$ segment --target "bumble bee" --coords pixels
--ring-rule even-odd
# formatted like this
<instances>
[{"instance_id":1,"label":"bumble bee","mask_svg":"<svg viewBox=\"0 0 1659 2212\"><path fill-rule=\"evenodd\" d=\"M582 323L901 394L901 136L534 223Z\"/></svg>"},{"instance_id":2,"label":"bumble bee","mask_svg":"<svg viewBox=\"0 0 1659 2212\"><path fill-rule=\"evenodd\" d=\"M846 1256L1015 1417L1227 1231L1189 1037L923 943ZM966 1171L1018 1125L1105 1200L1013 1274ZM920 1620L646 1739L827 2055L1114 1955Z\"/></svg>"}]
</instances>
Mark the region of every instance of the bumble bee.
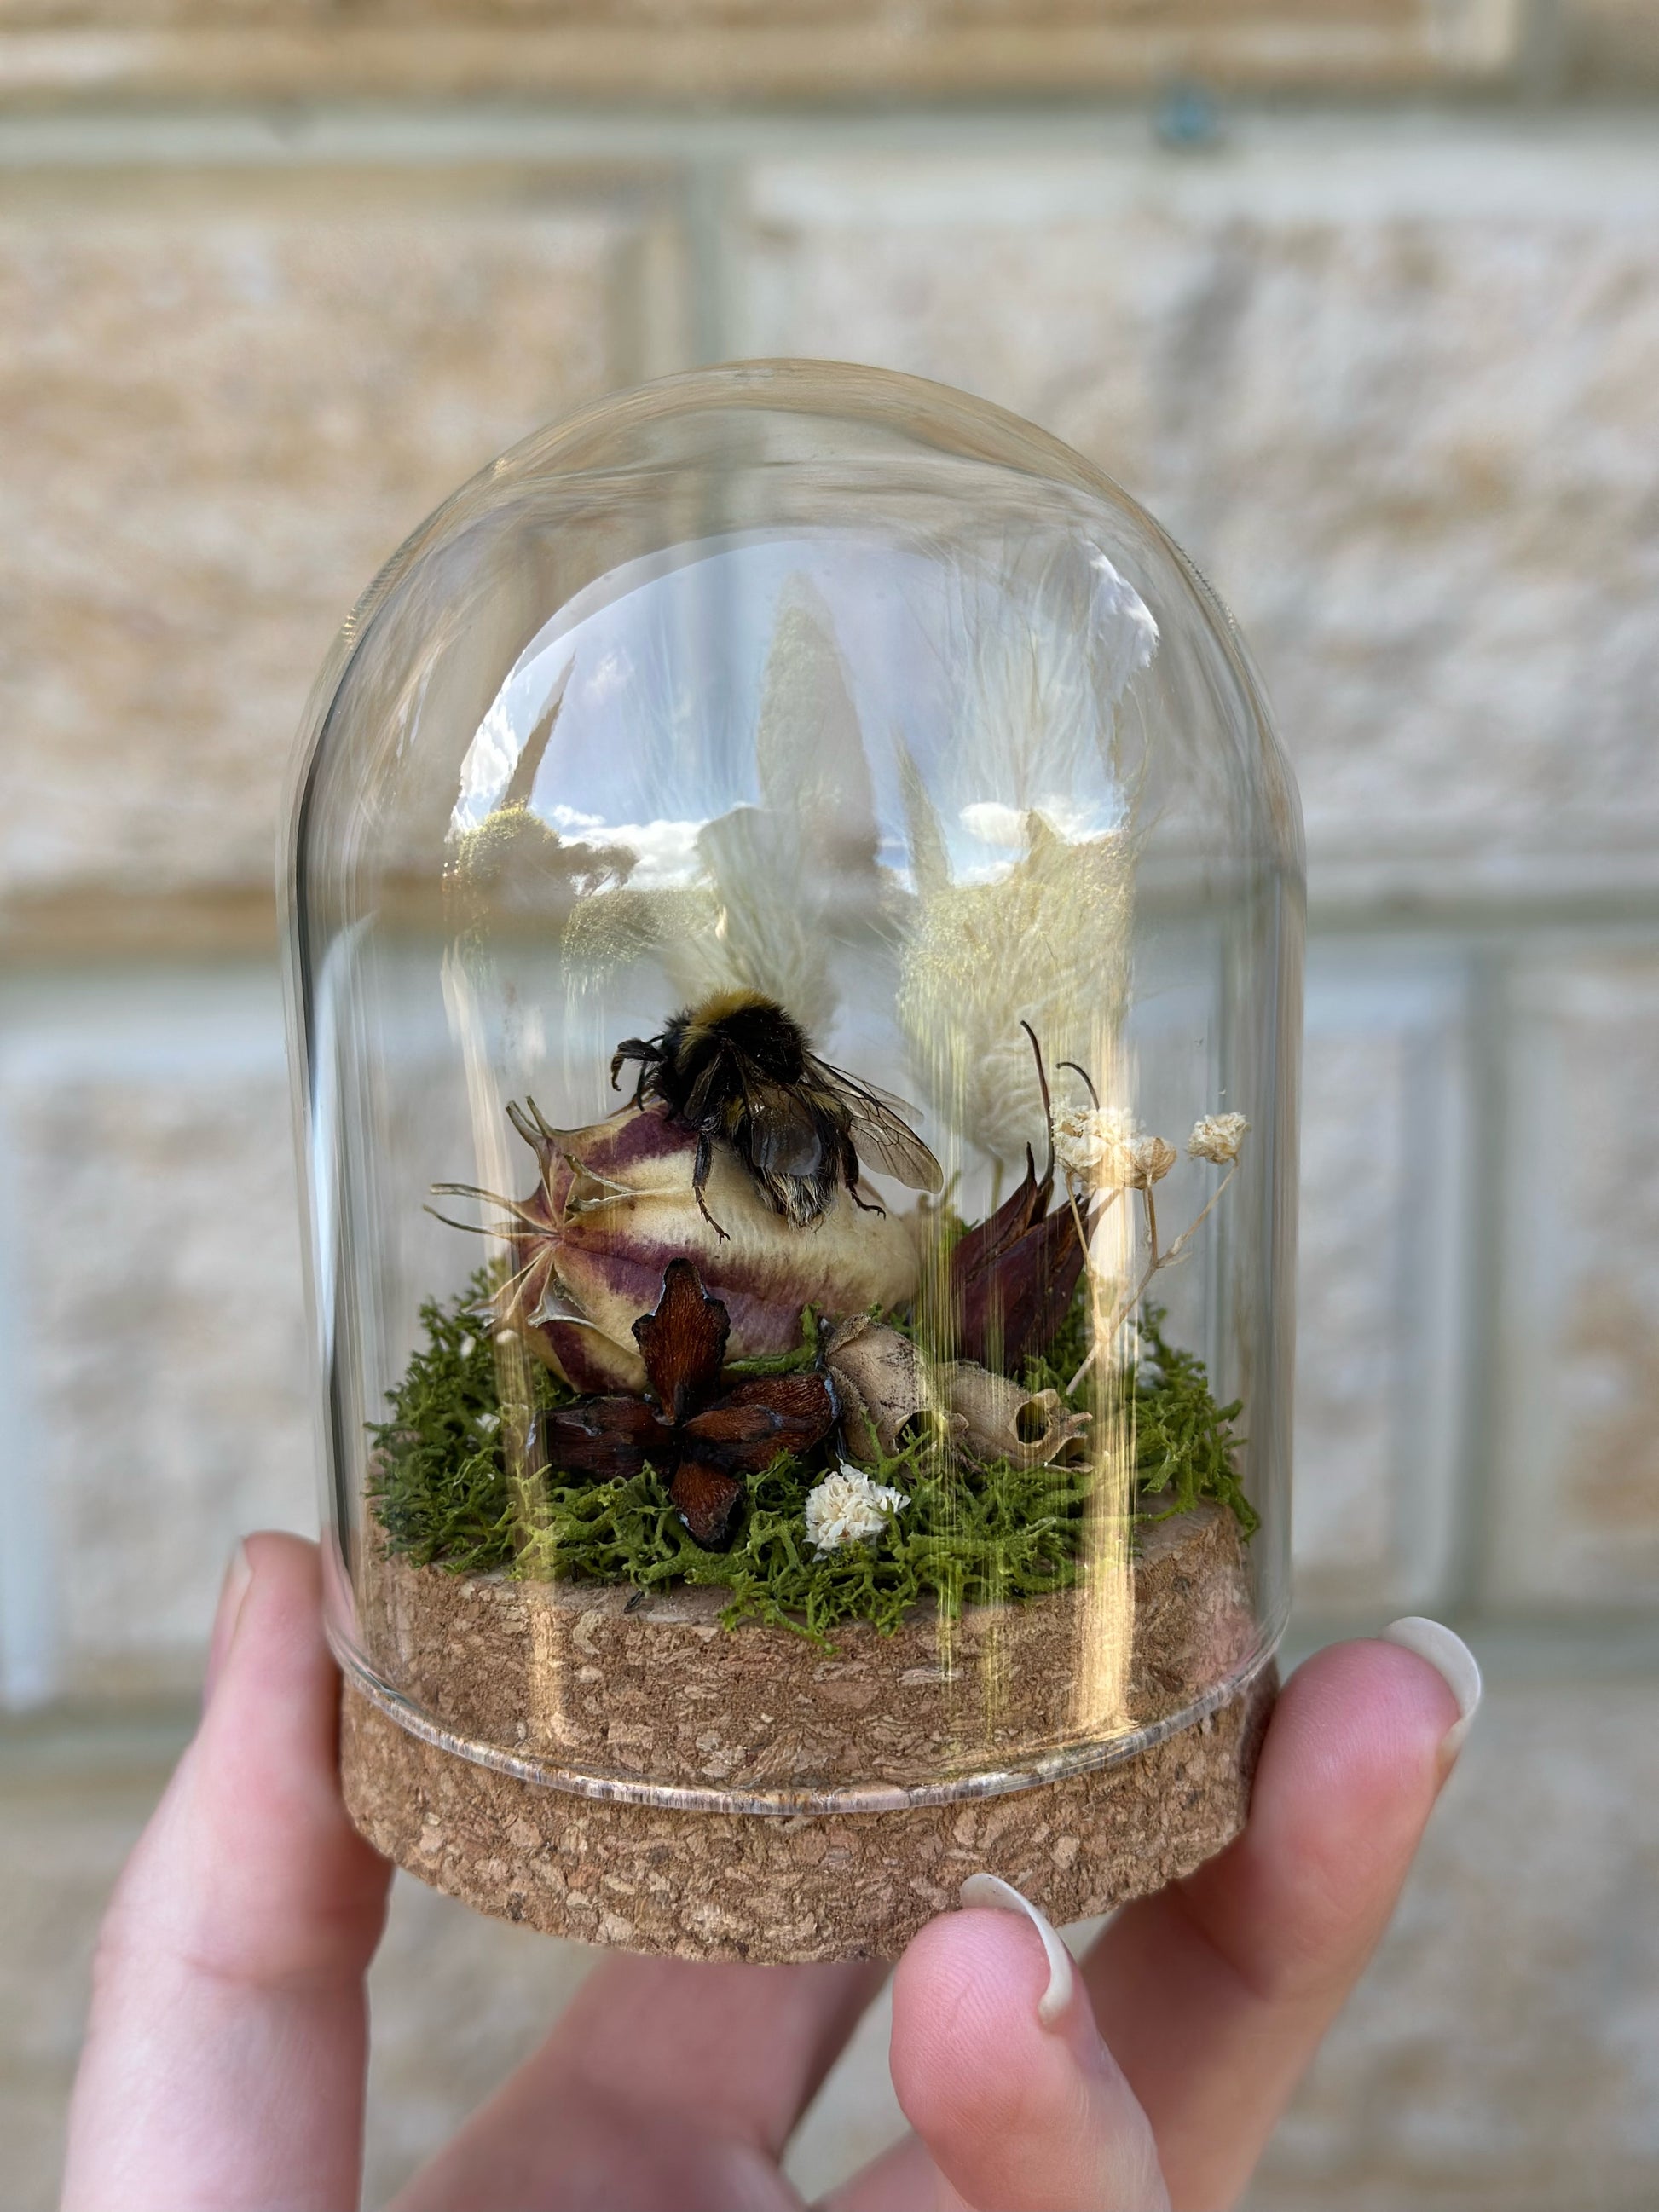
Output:
<instances>
[{"instance_id":1,"label":"bumble bee","mask_svg":"<svg viewBox=\"0 0 1659 2212\"><path fill-rule=\"evenodd\" d=\"M632 1103L659 1099L676 1121L698 1137L692 1187L700 1208L723 1240L727 1233L709 1212L703 1195L717 1139L730 1146L774 1211L800 1227L822 1218L843 1182L854 1202L869 1212L883 1210L859 1192L861 1158L912 1188L937 1193L943 1174L934 1156L893 1109L900 1105L816 1057L800 1025L779 1003L755 992L732 990L715 994L674 1015L657 1037L625 1039L617 1048L610 1067L613 1089L625 1060L641 1063Z\"/></svg>"}]
</instances>

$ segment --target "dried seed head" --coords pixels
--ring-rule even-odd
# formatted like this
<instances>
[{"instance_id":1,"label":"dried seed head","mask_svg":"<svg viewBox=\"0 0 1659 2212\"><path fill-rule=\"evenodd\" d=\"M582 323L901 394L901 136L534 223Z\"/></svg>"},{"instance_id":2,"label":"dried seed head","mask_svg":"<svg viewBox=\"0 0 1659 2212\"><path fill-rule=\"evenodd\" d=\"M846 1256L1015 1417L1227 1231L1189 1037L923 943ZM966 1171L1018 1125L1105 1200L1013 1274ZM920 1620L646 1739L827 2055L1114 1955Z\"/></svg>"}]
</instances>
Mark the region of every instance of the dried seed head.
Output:
<instances>
[{"instance_id":1,"label":"dried seed head","mask_svg":"<svg viewBox=\"0 0 1659 2212\"><path fill-rule=\"evenodd\" d=\"M1194 1125L1186 1147L1189 1155L1220 1164L1231 1164L1237 1160L1243 1139L1250 1125L1242 1114L1230 1113L1202 1116Z\"/></svg>"}]
</instances>

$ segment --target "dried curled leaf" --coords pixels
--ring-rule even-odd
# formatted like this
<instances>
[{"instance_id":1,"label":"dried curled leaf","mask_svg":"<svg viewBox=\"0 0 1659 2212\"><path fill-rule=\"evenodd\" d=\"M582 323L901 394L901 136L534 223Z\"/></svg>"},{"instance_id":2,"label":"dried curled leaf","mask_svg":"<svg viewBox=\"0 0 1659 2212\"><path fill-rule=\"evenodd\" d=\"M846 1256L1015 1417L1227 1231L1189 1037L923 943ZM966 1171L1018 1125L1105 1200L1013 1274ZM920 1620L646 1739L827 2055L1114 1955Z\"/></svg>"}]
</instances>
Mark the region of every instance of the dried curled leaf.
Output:
<instances>
[{"instance_id":1,"label":"dried curled leaf","mask_svg":"<svg viewBox=\"0 0 1659 2212\"><path fill-rule=\"evenodd\" d=\"M1019 1187L993 1215L960 1239L950 1256L950 1295L956 1345L966 1359L1003 1370L1016 1370L1049 1344L1068 1311L1083 1268L1089 1216L1083 1217L1083 1237L1069 1207L1050 1212L1054 1182L1052 1168L1040 1180L1029 1149L1026 1175Z\"/></svg>"}]
</instances>

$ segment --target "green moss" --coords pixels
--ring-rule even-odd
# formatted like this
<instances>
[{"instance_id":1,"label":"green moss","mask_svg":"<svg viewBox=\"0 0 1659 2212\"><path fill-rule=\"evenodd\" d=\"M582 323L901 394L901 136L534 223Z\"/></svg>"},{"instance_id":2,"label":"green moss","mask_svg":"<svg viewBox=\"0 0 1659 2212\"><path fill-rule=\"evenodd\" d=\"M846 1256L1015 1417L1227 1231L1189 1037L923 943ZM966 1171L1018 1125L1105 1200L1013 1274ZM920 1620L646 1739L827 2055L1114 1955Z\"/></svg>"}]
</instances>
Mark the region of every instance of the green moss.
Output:
<instances>
[{"instance_id":1,"label":"green moss","mask_svg":"<svg viewBox=\"0 0 1659 2212\"><path fill-rule=\"evenodd\" d=\"M1142 1354L1137 1367L1125 1367L1115 1381L1133 1440L1138 1518L1156 1521L1192 1510L1206 1499L1224 1504L1233 1511L1247 1540L1260 1528L1260 1516L1245 1494L1234 1457L1243 1441L1232 1430L1243 1401L1218 1407L1210 1389L1206 1364L1195 1354L1170 1344L1162 1331L1164 1309L1147 1304L1137 1322ZM1024 1380L1030 1391L1054 1388L1066 1405L1081 1409L1087 1402L1086 1393L1073 1398L1066 1386L1087 1354L1086 1293L1082 1286L1048 1352L1028 1363Z\"/></svg>"},{"instance_id":2,"label":"green moss","mask_svg":"<svg viewBox=\"0 0 1659 2212\"><path fill-rule=\"evenodd\" d=\"M914 1604L930 1598L952 1616L966 1603L1021 1600L1064 1587L1074 1579L1087 1487L1080 1474L1016 1470L1002 1463L964 1475L922 1463L920 1447L871 1471L910 1498L878 1541L847 1547L816 1559L804 1525L806 1495L823 1474L785 1456L750 1486L750 1504L737 1540L725 1553L702 1551L682 1528L662 1485L649 1469L626 1483L550 1488L536 1528L519 1557L518 1571L533 1577L632 1583L644 1589L678 1581L731 1592L722 1619L728 1626L751 1619L793 1628L821 1639L838 1625L862 1619L890 1633Z\"/></svg>"},{"instance_id":3,"label":"green moss","mask_svg":"<svg viewBox=\"0 0 1659 2212\"><path fill-rule=\"evenodd\" d=\"M426 1342L413 1354L398 1389L389 1395L392 1419L370 1429L375 1449L368 1491L392 1551L423 1565L441 1562L458 1572L487 1571L512 1563L524 1510L512 1493L499 1439L500 1399L495 1353L489 1330L471 1316L493 1287L489 1269L478 1270L461 1297L447 1306L428 1300L419 1310ZM568 1401L572 1395L538 1366L532 1382L539 1406Z\"/></svg>"},{"instance_id":4,"label":"green moss","mask_svg":"<svg viewBox=\"0 0 1659 2212\"><path fill-rule=\"evenodd\" d=\"M1154 1387L1135 1390L1135 1459L1138 1498L1141 1518L1165 1519L1212 1499L1231 1509L1247 1540L1261 1526L1261 1517L1245 1494L1233 1455L1243 1441L1234 1434L1232 1425L1242 1410L1242 1400L1219 1407L1210 1389L1205 1364L1192 1352L1170 1345L1161 1333L1162 1309L1146 1309L1139 1325L1141 1340L1160 1373ZM1151 1511L1146 1500L1159 1499L1161 1510Z\"/></svg>"},{"instance_id":5,"label":"green moss","mask_svg":"<svg viewBox=\"0 0 1659 2212\"><path fill-rule=\"evenodd\" d=\"M490 1285L482 1273L453 1305L422 1308L426 1338L392 1398L392 1419L374 1427L374 1509L394 1553L462 1573L505 1569L522 1577L630 1583L643 1590L677 1582L729 1591L724 1621L771 1621L823 1639L839 1625L862 1619L890 1633L914 1604L931 1599L950 1615L968 1603L1019 1601L1064 1588L1076 1579L1088 1505L1088 1478L1081 1469L946 1466L921 1443L869 1472L910 1498L879 1540L816 1559L805 1532L805 1500L824 1468L785 1457L750 1486L750 1503L735 1544L723 1554L701 1550L678 1522L664 1485L649 1468L629 1480L605 1485L516 1481L507 1474L499 1439L496 1364L491 1339L469 1316ZM1140 1325L1148 1361L1120 1382L1133 1420L1139 1518L1163 1518L1212 1498L1230 1505L1247 1536L1258 1524L1234 1468L1236 1406L1217 1407L1200 1361L1164 1340L1159 1310L1149 1309ZM1085 1318L1080 1297L1048 1356L1029 1364L1027 1386L1060 1389L1084 1358ZM787 1371L817 1357L817 1324L809 1314L799 1347L773 1360L739 1363L744 1373ZM532 1383L539 1404L567 1402L571 1394L538 1369Z\"/></svg>"}]
</instances>

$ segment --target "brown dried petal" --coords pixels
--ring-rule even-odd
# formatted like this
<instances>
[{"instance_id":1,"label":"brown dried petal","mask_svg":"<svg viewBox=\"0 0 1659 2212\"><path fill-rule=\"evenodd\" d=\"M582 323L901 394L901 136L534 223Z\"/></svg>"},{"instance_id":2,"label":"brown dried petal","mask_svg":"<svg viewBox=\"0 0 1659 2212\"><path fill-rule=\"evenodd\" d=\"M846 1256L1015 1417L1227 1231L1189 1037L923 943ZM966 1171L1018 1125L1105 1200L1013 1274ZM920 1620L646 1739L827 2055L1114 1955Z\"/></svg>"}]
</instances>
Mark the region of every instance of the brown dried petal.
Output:
<instances>
[{"instance_id":1,"label":"brown dried petal","mask_svg":"<svg viewBox=\"0 0 1659 2212\"><path fill-rule=\"evenodd\" d=\"M533 1433L542 1462L550 1470L599 1480L625 1480L638 1473L647 1459L659 1465L675 1451L672 1432L642 1399L627 1395L590 1398L538 1415Z\"/></svg>"},{"instance_id":2,"label":"brown dried petal","mask_svg":"<svg viewBox=\"0 0 1659 2212\"><path fill-rule=\"evenodd\" d=\"M677 1470L670 1486L670 1496L684 1524L697 1543L707 1548L718 1548L727 1540L743 1492L739 1483L717 1468L696 1462L686 1462Z\"/></svg>"},{"instance_id":3,"label":"brown dried petal","mask_svg":"<svg viewBox=\"0 0 1659 2212\"><path fill-rule=\"evenodd\" d=\"M1036 1175L1034 1156L1027 1147L1027 1176L994 1214L960 1237L951 1252L951 1270L953 1285L963 1287L1023 1236L1045 1214L1052 1190L1052 1176L1040 1182Z\"/></svg>"},{"instance_id":4,"label":"brown dried petal","mask_svg":"<svg viewBox=\"0 0 1659 2212\"><path fill-rule=\"evenodd\" d=\"M803 1454L822 1440L835 1422L836 1409L831 1389L822 1375L807 1372L748 1381L702 1413L685 1421L681 1431L686 1449L739 1472L763 1473L781 1453Z\"/></svg>"},{"instance_id":5,"label":"brown dried petal","mask_svg":"<svg viewBox=\"0 0 1659 2212\"><path fill-rule=\"evenodd\" d=\"M665 1416L677 1424L714 1395L719 1385L730 1327L726 1306L705 1292L696 1264L683 1257L673 1259L664 1271L661 1297L653 1315L641 1316L632 1324L651 1386Z\"/></svg>"},{"instance_id":6,"label":"brown dried petal","mask_svg":"<svg viewBox=\"0 0 1659 2212\"><path fill-rule=\"evenodd\" d=\"M1069 1310L1085 1256L1069 1208L1042 1218L962 1288L958 1345L964 1358L1008 1373L1051 1342Z\"/></svg>"}]
</instances>

